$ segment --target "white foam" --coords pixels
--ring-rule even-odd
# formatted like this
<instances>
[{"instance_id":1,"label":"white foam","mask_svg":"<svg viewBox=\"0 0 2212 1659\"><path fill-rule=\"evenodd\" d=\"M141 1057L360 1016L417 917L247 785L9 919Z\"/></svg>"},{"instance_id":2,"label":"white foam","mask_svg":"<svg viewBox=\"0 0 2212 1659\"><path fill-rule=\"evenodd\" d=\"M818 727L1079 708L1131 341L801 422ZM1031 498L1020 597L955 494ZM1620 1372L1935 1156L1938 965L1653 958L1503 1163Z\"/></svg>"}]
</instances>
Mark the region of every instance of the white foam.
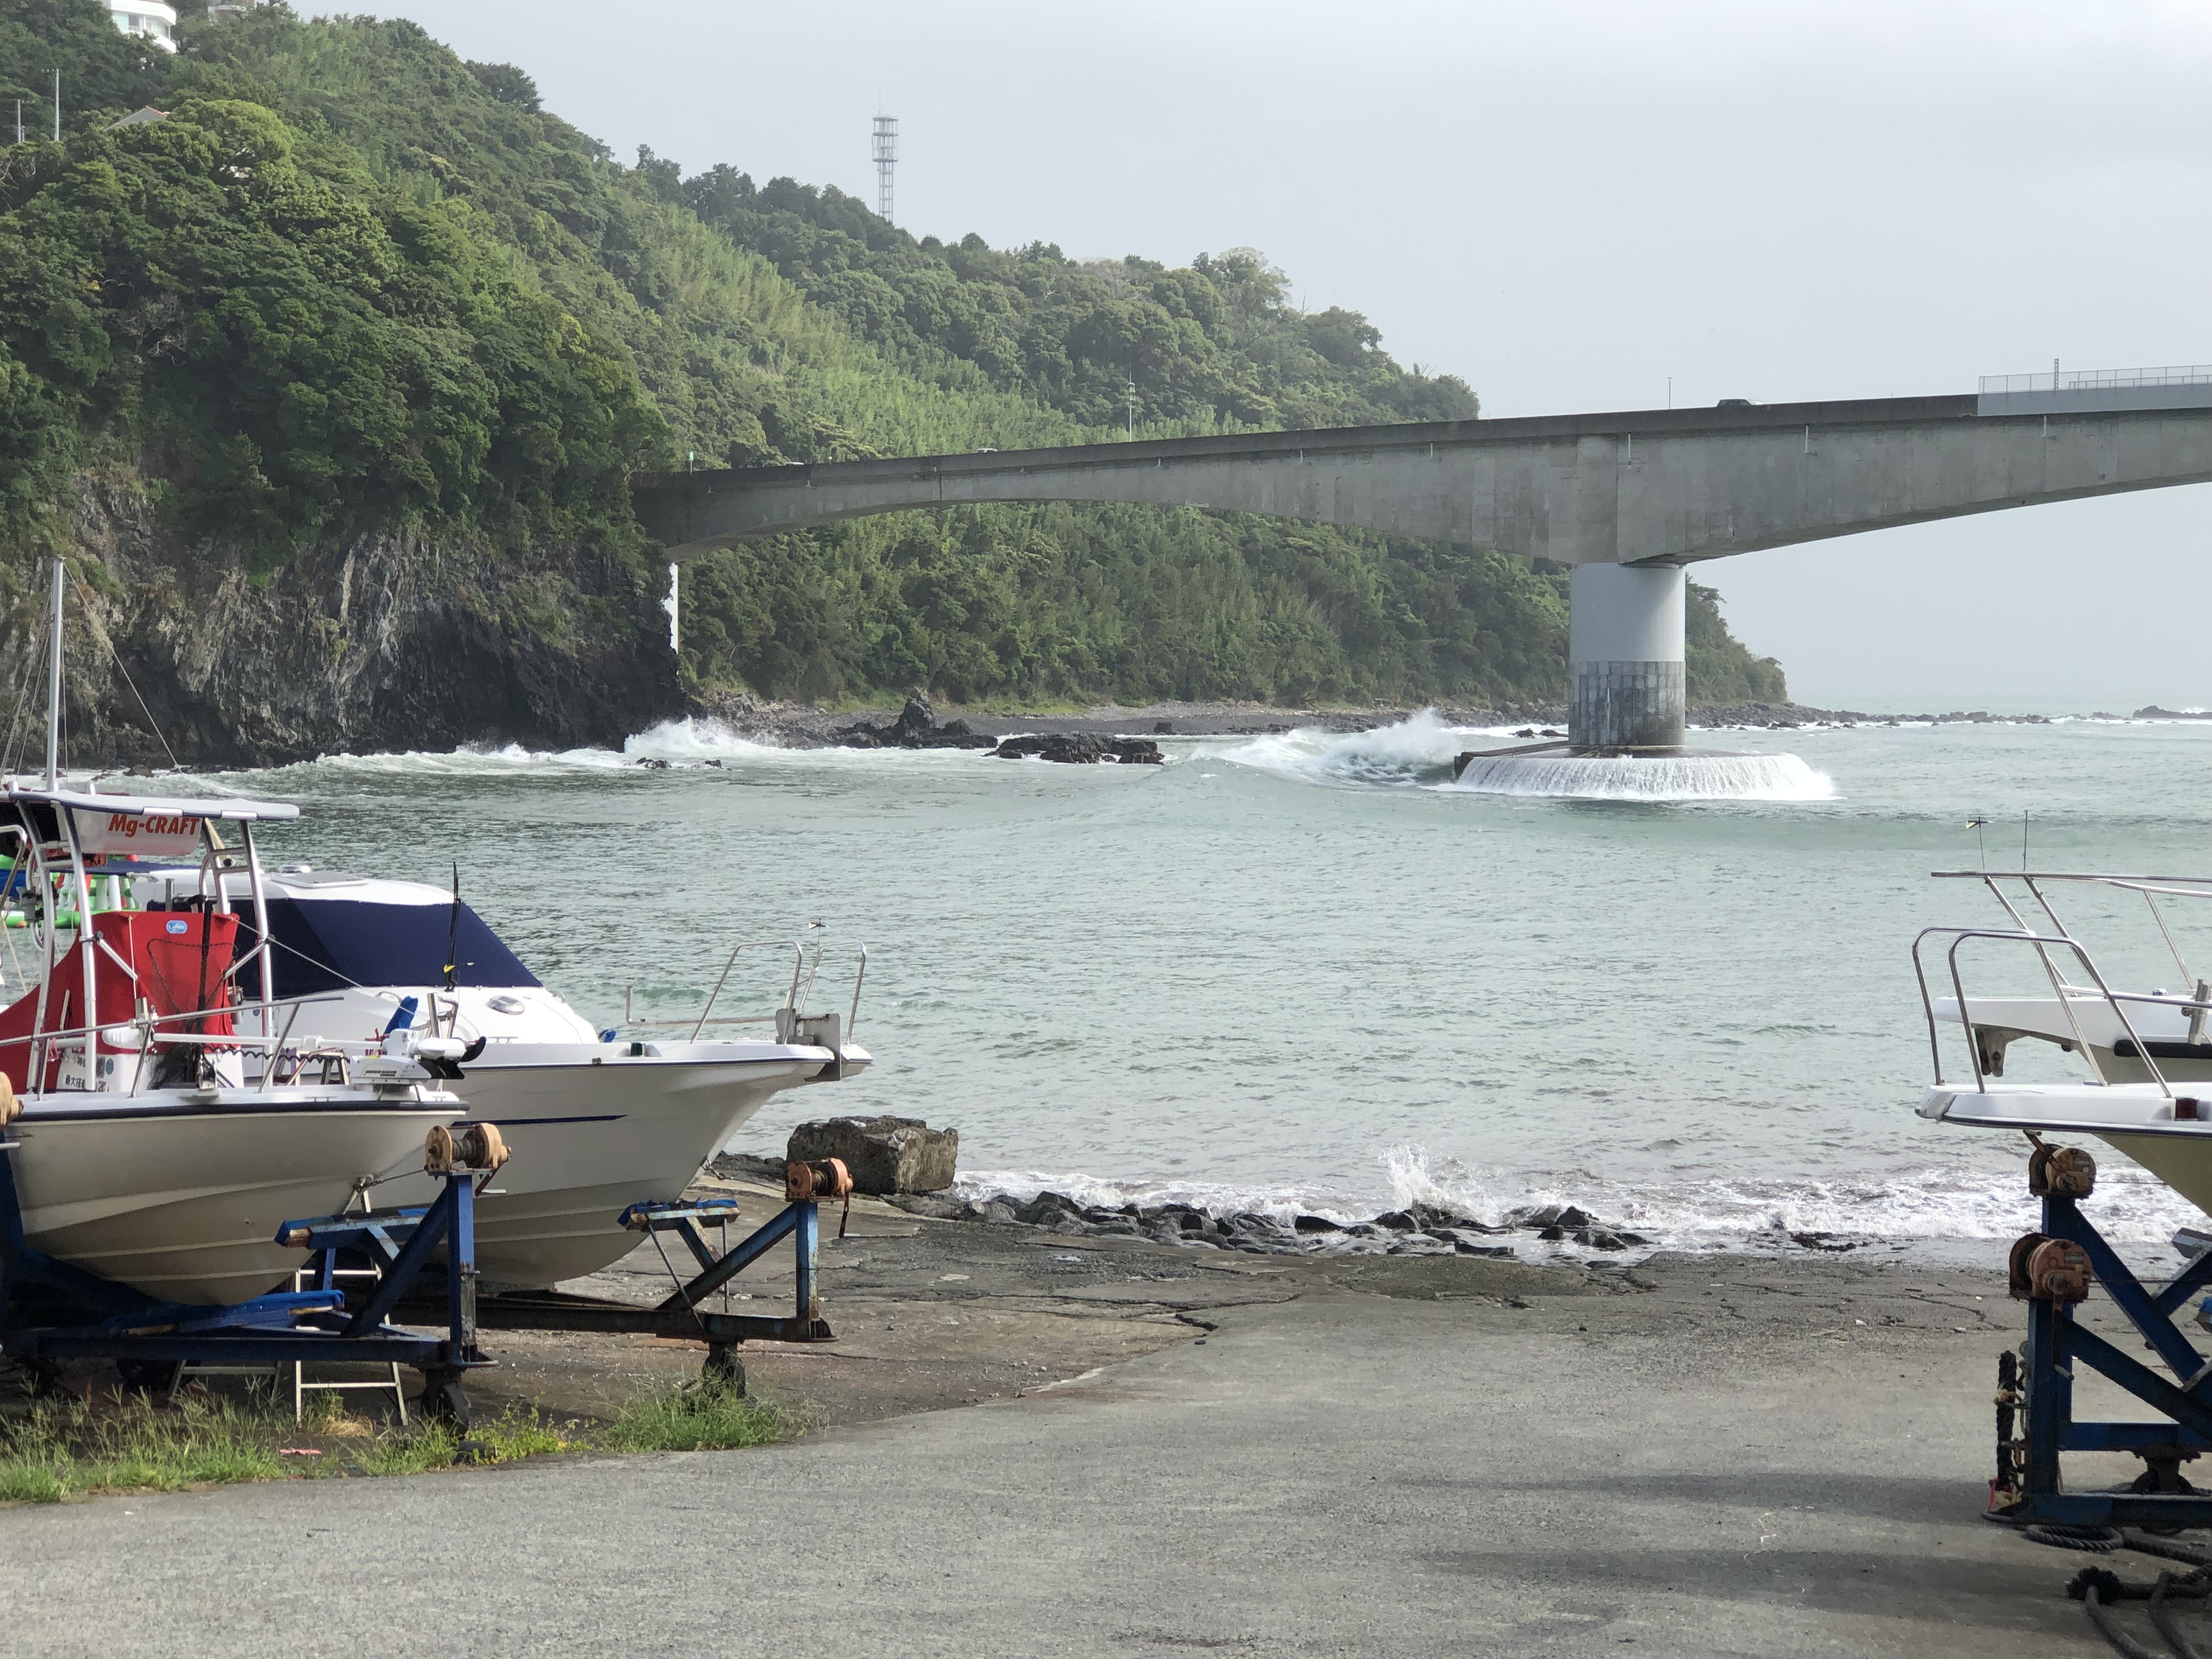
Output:
<instances>
[{"instance_id":1,"label":"white foam","mask_svg":"<svg viewBox=\"0 0 2212 1659\"><path fill-rule=\"evenodd\" d=\"M1619 800L1673 801L1732 799L1754 801L1814 802L1836 799L1833 781L1793 755L1691 755L1644 757L1610 757L1559 755L1496 756L1474 760L1449 787L1469 792L1522 796Z\"/></svg>"},{"instance_id":2,"label":"white foam","mask_svg":"<svg viewBox=\"0 0 2212 1659\"><path fill-rule=\"evenodd\" d=\"M1687 1250L1753 1250L1789 1247L1791 1233L1829 1233L1883 1241L1913 1249L2009 1241L2037 1225L2038 1206L2027 1194L2021 1169L1932 1168L1887 1176L1873 1172L1835 1177L1730 1178L1681 1181L1513 1176L1471 1169L1454 1159L1432 1158L1419 1147L1399 1147L1384 1157L1395 1207L1423 1201L1462 1211L1496 1224L1512 1209L1546 1205L1577 1205L1606 1224L1626 1226L1664 1248ZM2163 1246L2179 1225L2204 1225L2204 1213L2165 1183L2115 1158L2100 1166L2098 1225L2118 1245Z\"/></svg>"},{"instance_id":3,"label":"white foam","mask_svg":"<svg viewBox=\"0 0 2212 1659\"><path fill-rule=\"evenodd\" d=\"M1362 1194L1310 1184L1246 1186L1186 1179L1108 1178L1081 1173L1011 1170L963 1172L954 1188L957 1197L978 1204L1000 1197L1021 1204L1049 1189L1090 1207L1185 1203L1215 1216L1257 1212L1287 1223L1298 1214L1317 1214L1346 1226L1386 1211L1427 1203L1497 1227L1516 1212L1543 1206L1578 1206L1605 1224L1632 1231L1649 1241L1644 1248L1692 1253L1762 1253L1799 1250L1791 1234L1826 1234L1892 1248L1908 1257L1962 1254L1995 1261L2006 1243L2037 1225L2038 1212L2020 1170L1931 1168L1887 1176L1872 1173L1828 1178L1642 1180L1480 1170L1414 1146L1399 1146L1381 1155L1381 1181ZM2114 1159L2100 1167L2099 1226L2118 1247L2162 1249L2178 1226L2204 1226L2204 1213L2148 1173ZM1519 1234L1516 1243L1534 1246L1534 1234Z\"/></svg>"},{"instance_id":4,"label":"white foam","mask_svg":"<svg viewBox=\"0 0 2212 1659\"><path fill-rule=\"evenodd\" d=\"M1452 761L1466 746L1467 733L1443 722L1431 708L1394 724L1347 735L1313 726L1251 738L1219 752L1220 759L1310 781L1346 787L1435 787L1449 782Z\"/></svg>"},{"instance_id":5,"label":"white foam","mask_svg":"<svg viewBox=\"0 0 2212 1659\"><path fill-rule=\"evenodd\" d=\"M1809 802L1835 799L1834 782L1794 755L1691 755L1644 758L1578 757L1558 753L1502 756L1474 760L1456 781L1450 769L1474 738L1492 739L1497 733L1451 726L1430 708L1394 724L1347 735L1311 727L1253 738L1218 752L1222 759L1308 781L1340 787L1391 787L1569 799L1655 801L1724 800Z\"/></svg>"}]
</instances>

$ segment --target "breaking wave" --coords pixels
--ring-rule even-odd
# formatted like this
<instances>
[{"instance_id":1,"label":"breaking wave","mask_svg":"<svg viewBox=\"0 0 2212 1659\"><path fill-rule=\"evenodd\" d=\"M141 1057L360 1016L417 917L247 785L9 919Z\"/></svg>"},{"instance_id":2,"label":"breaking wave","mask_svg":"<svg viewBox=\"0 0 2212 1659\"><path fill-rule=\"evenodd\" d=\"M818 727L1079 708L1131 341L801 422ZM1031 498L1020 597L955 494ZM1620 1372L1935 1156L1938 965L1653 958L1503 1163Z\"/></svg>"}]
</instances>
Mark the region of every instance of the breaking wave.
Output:
<instances>
[{"instance_id":1,"label":"breaking wave","mask_svg":"<svg viewBox=\"0 0 2212 1659\"><path fill-rule=\"evenodd\" d=\"M1936 1168L1820 1178L1646 1180L1534 1175L1477 1169L1404 1146L1380 1156L1378 1175L1353 1191L1346 1184L1241 1186L1194 1180L1111 1179L1076 1173L1015 1170L963 1172L955 1195L978 1203L1000 1196L1023 1203L1049 1189L1090 1206L1188 1204L1218 1216L1255 1212L1287 1222L1299 1213L1322 1215L1342 1226L1417 1204L1431 1204L1496 1226L1538 1206L1577 1205L1608 1226L1630 1230L1648 1240L1648 1249L1691 1253L1759 1254L1802 1250L1799 1237L1817 1237L1831 1248L1881 1249L1908 1257L1942 1256L1999 1262L2010 1243L2038 1224L2039 1206L2027 1193L2021 1169ZM2148 1173L2116 1157L2100 1163L2100 1226L2110 1240L2136 1253L2164 1249L2178 1226L2205 1227L2204 1212ZM1511 1237L1523 1255L1547 1253L1553 1248L1522 1233Z\"/></svg>"},{"instance_id":2,"label":"breaking wave","mask_svg":"<svg viewBox=\"0 0 2212 1659\"><path fill-rule=\"evenodd\" d=\"M1555 752L1496 755L1473 761L1456 780L1451 769L1460 752L1495 744L1502 733L1454 727L1429 708L1394 724L1347 735L1311 727L1254 738L1218 752L1221 759L1307 781L1341 787L1389 787L1584 799L1655 801L1723 800L1808 802L1835 799L1833 781L1793 755L1698 753L1646 758L1577 757Z\"/></svg>"}]
</instances>

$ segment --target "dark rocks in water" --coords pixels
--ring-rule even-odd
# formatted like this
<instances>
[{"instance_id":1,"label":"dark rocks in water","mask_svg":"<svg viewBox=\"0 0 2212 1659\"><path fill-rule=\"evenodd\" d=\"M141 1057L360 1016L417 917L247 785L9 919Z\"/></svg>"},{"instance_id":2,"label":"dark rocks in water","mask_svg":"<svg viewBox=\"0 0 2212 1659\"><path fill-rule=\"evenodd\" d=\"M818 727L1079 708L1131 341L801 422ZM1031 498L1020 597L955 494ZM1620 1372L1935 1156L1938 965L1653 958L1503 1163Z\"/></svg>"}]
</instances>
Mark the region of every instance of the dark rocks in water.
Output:
<instances>
[{"instance_id":1,"label":"dark rocks in water","mask_svg":"<svg viewBox=\"0 0 2212 1659\"><path fill-rule=\"evenodd\" d=\"M883 1115L870 1117L844 1117L803 1124L793 1130L787 1145L787 1156L793 1162L811 1162L834 1158L845 1162L858 1192L876 1195L942 1191L953 1184L958 1144L957 1130L933 1130L921 1120Z\"/></svg>"},{"instance_id":2,"label":"dark rocks in water","mask_svg":"<svg viewBox=\"0 0 2212 1659\"><path fill-rule=\"evenodd\" d=\"M671 763L664 758L651 757L640 758L636 763L641 769L665 771L671 769Z\"/></svg>"},{"instance_id":3,"label":"dark rocks in water","mask_svg":"<svg viewBox=\"0 0 2212 1659\"><path fill-rule=\"evenodd\" d=\"M897 720L886 725L872 725L864 721L833 729L831 735L846 746L859 748L955 749L978 750L994 748L996 739L974 732L963 719L938 724L926 694L917 691L910 693Z\"/></svg>"},{"instance_id":4,"label":"dark rocks in water","mask_svg":"<svg viewBox=\"0 0 2212 1659\"><path fill-rule=\"evenodd\" d=\"M1462 1239L1453 1240L1455 1250L1458 1255L1495 1259L1511 1259L1516 1253L1512 1246L1507 1245L1481 1245Z\"/></svg>"},{"instance_id":5,"label":"dark rocks in water","mask_svg":"<svg viewBox=\"0 0 2212 1659\"><path fill-rule=\"evenodd\" d=\"M1057 733L1006 738L994 750L997 757L1016 759L1034 757L1057 763L1085 764L1099 763L1160 764L1164 758L1157 744L1146 738L1108 738L1085 733Z\"/></svg>"},{"instance_id":6,"label":"dark rocks in water","mask_svg":"<svg viewBox=\"0 0 2212 1659\"><path fill-rule=\"evenodd\" d=\"M1829 1252L1845 1252L1864 1247L1872 1241L1863 1238L1852 1238L1826 1231L1793 1231L1789 1234L1790 1240L1805 1249Z\"/></svg>"},{"instance_id":7,"label":"dark rocks in water","mask_svg":"<svg viewBox=\"0 0 2212 1659\"><path fill-rule=\"evenodd\" d=\"M1294 1231L1302 1235L1336 1233L1345 1231L1340 1225L1321 1216L1310 1214L1300 1214L1293 1221Z\"/></svg>"},{"instance_id":8,"label":"dark rocks in water","mask_svg":"<svg viewBox=\"0 0 2212 1659\"><path fill-rule=\"evenodd\" d=\"M1418 1230L1419 1224L1408 1211L1400 1210L1379 1214L1373 1218L1373 1224L1377 1227L1401 1232L1409 1232Z\"/></svg>"},{"instance_id":9,"label":"dark rocks in water","mask_svg":"<svg viewBox=\"0 0 2212 1659\"><path fill-rule=\"evenodd\" d=\"M1568 1236L1566 1230L1555 1223L1542 1229L1539 1235L1540 1240L1547 1242L1565 1241Z\"/></svg>"},{"instance_id":10,"label":"dark rocks in water","mask_svg":"<svg viewBox=\"0 0 2212 1659\"><path fill-rule=\"evenodd\" d=\"M1570 1206L1562 1209L1556 1218L1557 1224L1571 1230L1589 1227L1593 1223L1593 1218L1577 1207Z\"/></svg>"},{"instance_id":11,"label":"dark rocks in water","mask_svg":"<svg viewBox=\"0 0 2212 1659\"><path fill-rule=\"evenodd\" d=\"M1577 1231L1573 1236L1576 1243L1589 1247L1606 1250L1619 1250L1627 1248L1626 1243L1612 1231L1601 1228L1586 1227Z\"/></svg>"}]
</instances>

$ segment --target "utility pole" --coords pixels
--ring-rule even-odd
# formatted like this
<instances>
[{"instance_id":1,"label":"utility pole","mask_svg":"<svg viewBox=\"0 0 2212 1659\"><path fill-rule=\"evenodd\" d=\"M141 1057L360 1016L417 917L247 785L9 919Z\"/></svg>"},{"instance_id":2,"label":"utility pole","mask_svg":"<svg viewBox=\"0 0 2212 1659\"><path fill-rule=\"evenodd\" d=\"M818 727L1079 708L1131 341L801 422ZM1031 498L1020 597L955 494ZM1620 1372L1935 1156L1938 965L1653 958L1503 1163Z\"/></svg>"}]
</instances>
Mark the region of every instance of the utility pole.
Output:
<instances>
[{"instance_id":1,"label":"utility pole","mask_svg":"<svg viewBox=\"0 0 2212 1659\"><path fill-rule=\"evenodd\" d=\"M61 100L61 81L60 71L58 66L53 72L53 141L58 143L61 141L62 133Z\"/></svg>"},{"instance_id":2,"label":"utility pole","mask_svg":"<svg viewBox=\"0 0 2212 1659\"><path fill-rule=\"evenodd\" d=\"M1133 377L1127 380L1127 388L1128 415L1128 436L1133 441L1134 434L1134 426L1137 407L1136 386Z\"/></svg>"}]
</instances>

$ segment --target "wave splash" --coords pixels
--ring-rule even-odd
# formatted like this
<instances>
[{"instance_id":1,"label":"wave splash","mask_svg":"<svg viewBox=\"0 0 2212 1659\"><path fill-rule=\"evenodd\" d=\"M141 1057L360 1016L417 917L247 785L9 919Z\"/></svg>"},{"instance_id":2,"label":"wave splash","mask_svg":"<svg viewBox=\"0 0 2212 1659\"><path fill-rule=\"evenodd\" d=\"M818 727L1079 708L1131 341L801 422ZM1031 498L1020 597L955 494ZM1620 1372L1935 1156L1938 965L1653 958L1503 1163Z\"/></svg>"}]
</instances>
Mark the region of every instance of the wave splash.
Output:
<instances>
[{"instance_id":1,"label":"wave splash","mask_svg":"<svg viewBox=\"0 0 2212 1659\"><path fill-rule=\"evenodd\" d=\"M1431 708L1394 724L1347 735L1313 726L1254 738L1219 753L1223 760L1310 781L1349 787L1437 787L1450 783L1452 762L1466 746L1467 732L1445 724Z\"/></svg>"},{"instance_id":2,"label":"wave splash","mask_svg":"<svg viewBox=\"0 0 2212 1659\"><path fill-rule=\"evenodd\" d=\"M1403 1145L1380 1155L1382 1181L1354 1194L1342 1183L1243 1185L1193 1179L1115 1179L1072 1172L1010 1170L962 1172L953 1195L979 1204L1000 1197L1022 1204L1050 1189L1089 1206L1188 1204L1217 1216L1256 1212L1285 1223L1310 1213L1347 1226L1382 1212L1426 1203L1498 1227L1539 1206L1577 1205L1610 1227L1626 1228L1645 1237L1649 1249L1692 1253L1762 1254L1802 1250L1794 1235L1816 1235L1866 1247L1886 1247L1909 1258L1961 1256L1983 1262L2001 1260L2004 1246L2037 1224L2038 1209L2016 1169L1929 1168L1900 1172L1759 1179L1641 1180L1485 1170ZM2110 1239L2131 1251L2160 1251L2177 1226L2204 1224L2201 1211L2152 1176L2115 1161L2100 1172L2100 1188L2113 1199L2100 1222ZM1506 1236L1525 1254L1552 1249L1528 1232Z\"/></svg>"},{"instance_id":3,"label":"wave splash","mask_svg":"<svg viewBox=\"0 0 2212 1659\"><path fill-rule=\"evenodd\" d=\"M1394 724L1347 735L1311 727L1255 738L1219 753L1224 760L1307 781L1342 787L1389 787L1583 799L1656 801L1723 800L1791 802L1832 800L1837 794L1832 780L1793 755L1700 754L1644 758L1579 757L1554 752L1493 756L1474 761L1455 780L1452 764L1471 744L1503 735L1451 726L1430 708Z\"/></svg>"},{"instance_id":4,"label":"wave splash","mask_svg":"<svg viewBox=\"0 0 2212 1659\"><path fill-rule=\"evenodd\" d=\"M1794 755L1692 754L1649 757L1579 757L1566 755L1495 756L1474 760L1449 787L1473 793L1606 800L1737 800L1783 802L1825 801L1837 796L1832 781Z\"/></svg>"}]
</instances>

